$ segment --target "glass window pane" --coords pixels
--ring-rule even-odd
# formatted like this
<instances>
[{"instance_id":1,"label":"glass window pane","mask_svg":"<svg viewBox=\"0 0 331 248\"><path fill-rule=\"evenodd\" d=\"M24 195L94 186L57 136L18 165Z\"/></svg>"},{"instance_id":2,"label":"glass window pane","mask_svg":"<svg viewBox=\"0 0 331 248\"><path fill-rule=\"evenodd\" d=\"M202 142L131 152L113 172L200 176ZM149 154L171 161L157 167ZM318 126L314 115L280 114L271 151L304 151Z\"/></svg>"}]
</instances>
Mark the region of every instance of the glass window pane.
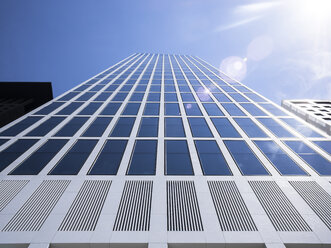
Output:
<instances>
[{"instance_id":1,"label":"glass window pane","mask_svg":"<svg viewBox=\"0 0 331 248\"><path fill-rule=\"evenodd\" d=\"M204 118L188 118L188 119L192 134L193 137L213 137L213 136L209 128L207 123Z\"/></svg>"},{"instance_id":2,"label":"glass window pane","mask_svg":"<svg viewBox=\"0 0 331 248\"><path fill-rule=\"evenodd\" d=\"M166 175L194 175L190 156L188 148L187 141L183 140L166 140L165 143L165 159Z\"/></svg>"},{"instance_id":3,"label":"glass window pane","mask_svg":"<svg viewBox=\"0 0 331 248\"><path fill-rule=\"evenodd\" d=\"M81 96L76 99L76 101L86 101L88 100L95 95L96 92L87 92L81 95Z\"/></svg>"},{"instance_id":4,"label":"glass window pane","mask_svg":"<svg viewBox=\"0 0 331 248\"><path fill-rule=\"evenodd\" d=\"M274 120L270 118L257 118L262 124L272 132L275 136L280 137L295 137L294 135L287 130L277 122Z\"/></svg>"},{"instance_id":5,"label":"glass window pane","mask_svg":"<svg viewBox=\"0 0 331 248\"><path fill-rule=\"evenodd\" d=\"M67 101L73 98L79 94L81 93L79 92L70 92L66 94L65 95L58 99L56 100L59 101Z\"/></svg>"},{"instance_id":6,"label":"glass window pane","mask_svg":"<svg viewBox=\"0 0 331 248\"><path fill-rule=\"evenodd\" d=\"M120 117L117 122L110 135L112 137L129 137L131 133L132 129L133 126L135 121L135 117Z\"/></svg>"},{"instance_id":7,"label":"glass window pane","mask_svg":"<svg viewBox=\"0 0 331 248\"><path fill-rule=\"evenodd\" d=\"M158 135L158 126L159 118L151 117L143 117L141 120L141 121L138 133L138 137L157 137Z\"/></svg>"},{"instance_id":8,"label":"glass window pane","mask_svg":"<svg viewBox=\"0 0 331 248\"><path fill-rule=\"evenodd\" d=\"M182 120L181 118L165 118L165 137L185 137L185 133Z\"/></svg>"},{"instance_id":9,"label":"glass window pane","mask_svg":"<svg viewBox=\"0 0 331 248\"><path fill-rule=\"evenodd\" d=\"M146 103L143 115L159 115L159 111L160 105L159 103Z\"/></svg>"},{"instance_id":10,"label":"glass window pane","mask_svg":"<svg viewBox=\"0 0 331 248\"><path fill-rule=\"evenodd\" d=\"M123 115L136 115L138 112L140 107L140 103L128 103L125 108L122 114Z\"/></svg>"},{"instance_id":11,"label":"glass window pane","mask_svg":"<svg viewBox=\"0 0 331 248\"><path fill-rule=\"evenodd\" d=\"M127 144L127 140L107 140L104 146L98 156L95 162L90 170L88 174L93 175L116 175L120 164Z\"/></svg>"},{"instance_id":12,"label":"glass window pane","mask_svg":"<svg viewBox=\"0 0 331 248\"><path fill-rule=\"evenodd\" d=\"M192 93L181 93L182 101L185 102L196 102L196 101Z\"/></svg>"},{"instance_id":13,"label":"glass window pane","mask_svg":"<svg viewBox=\"0 0 331 248\"><path fill-rule=\"evenodd\" d=\"M157 144L157 140L137 140L135 143L135 147L134 147L129 167L127 174L130 175L155 175L156 165Z\"/></svg>"},{"instance_id":14,"label":"glass window pane","mask_svg":"<svg viewBox=\"0 0 331 248\"><path fill-rule=\"evenodd\" d=\"M198 104L194 103L185 103L184 106L186 113L189 116L202 116L202 114L199 108Z\"/></svg>"},{"instance_id":15,"label":"glass window pane","mask_svg":"<svg viewBox=\"0 0 331 248\"><path fill-rule=\"evenodd\" d=\"M269 175L268 171L265 168L252 151L248 146L246 142L241 140L228 140L224 141L228 149L236 163L238 167L241 171L243 175Z\"/></svg>"},{"instance_id":16,"label":"glass window pane","mask_svg":"<svg viewBox=\"0 0 331 248\"><path fill-rule=\"evenodd\" d=\"M84 137L101 137L104 132L108 126L112 119L112 117L97 117L93 122L82 135Z\"/></svg>"},{"instance_id":17,"label":"glass window pane","mask_svg":"<svg viewBox=\"0 0 331 248\"><path fill-rule=\"evenodd\" d=\"M144 93L133 93L131 96L130 101L142 101L143 97L144 97Z\"/></svg>"},{"instance_id":18,"label":"glass window pane","mask_svg":"<svg viewBox=\"0 0 331 248\"><path fill-rule=\"evenodd\" d=\"M165 103L165 115L169 115L178 116L181 114L180 111L180 109L178 103Z\"/></svg>"},{"instance_id":19,"label":"glass window pane","mask_svg":"<svg viewBox=\"0 0 331 248\"><path fill-rule=\"evenodd\" d=\"M165 93L165 102L176 102L178 101L177 96L177 94L175 93Z\"/></svg>"},{"instance_id":20,"label":"glass window pane","mask_svg":"<svg viewBox=\"0 0 331 248\"><path fill-rule=\"evenodd\" d=\"M43 117L31 116L33 117L28 117L22 120L10 127L0 133L0 136L14 136L18 135L18 134L31 126L42 118Z\"/></svg>"},{"instance_id":21,"label":"glass window pane","mask_svg":"<svg viewBox=\"0 0 331 248\"><path fill-rule=\"evenodd\" d=\"M263 103L259 104L259 105L268 111L272 114L276 116L286 116L289 114L287 114L283 111L277 107L272 104L268 103Z\"/></svg>"},{"instance_id":22,"label":"glass window pane","mask_svg":"<svg viewBox=\"0 0 331 248\"><path fill-rule=\"evenodd\" d=\"M195 141L195 145L197 150L201 165L204 175L230 175L232 174L229 168L227 163L224 158L216 142L216 141L197 140L199 141Z\"/></svg>"},{"instance_id":23,"label":"glass window pane","mask_svg":"<svg viewBox=\"0 0 331 248\"><path fill-rule=\"evenodd\" d=\"M49 173L51 175L77 175L87 159L91 153L97 142L97 140L77 140L77 141L72 147L62 158L57 164Z\"/></svg>"},{"instance_id":24,"label":"glass window pane","mask_svg":"<svg viewBox=\"0 0 331 248\"><path fill-rule=\"evenodd\" d=\"M94 101L106 101L112 94L112 92L110 93L103 92L95 98Z\"/></svg>"},{"instance_id":25,"label":"glass window pane","mask_svg":"<svg viewBox=\"0 0 331 248\"><path fill-rule=\"evenodd\" d=\"M89 118L87 117L74 117L57 132L54 136L58 136L56 137L62 136L60 137L67 136L73 136L85 123Z\"/></svg>"},{"instance_id":26,"label":"glass window pane","mask_svg":"<svg viewBox=\"0 0 331 248\"><path fill-rule=\"evenodd\" d=\"M207 91L203 88L202 89L202 90L197 92L197 95L201 102L213 102L212 98L210 96Z\"/></svg>"},{"instance_id":27,"label":"glass window pane","mask_svg":"<svg viewBox=\"0 0 331 248\"><path fill-rule=\"evenodd\" d=\"M267 114L265 112L260 109L255 105L251 103L241 103L240 105L247 111L252 115L255 116L267 116Z\"/></svg>"},{"instance_id":28,"label":"glass window pane","mask_svg":"<svg viewBox=\"0 0 331 248\"><path fill-rule=\"evenodd\" d=\"M258 95L254 93L243 93L252 100L256 102L265 102L267 101Z\"/></svg>"},{"instance_id":29,"label":"glass window pane","mask_svg":"<svg viewBox=\"0 0 331 248\"><path fill-rule=\"evenodd\" d=\"M209 116L224 116L224 114L215 103L203 103L203 105L207 112Z\"/></svg>"},{"instance_id":30,"label":"glass window pane","mask_svg":"<svg viewBox=\"0 0 331 248\"><path fill-rule=\"evenodd\" d=\"M238 93L229 93L230 96L237 102L249 102L249 100L245 97L242 95Z\"/></svg>"},{"instance_id":31,"label":"glass window pane","mask_svg":"<svg viewBox=\"0 0 331 248\"><path fill-rule=\"evenodd\" d=\"M325 151L330 154L331 154L331 141L313 141L313 142Z\"/></svg>"},{"instance_id":32,"label":"glass window pane","mask_svg":"<svg viewBox=\"0 0 331 248\"><path fill-rule=\"evenodd\" d=\"M148 96L147 101L160 101L160 93L149 93Z\"/></svg>"},{"instance_id":33,"label":"glass window pane","mask_svg":"<svg viewBox=\"0 0 331 248\"><path fill-rule=\"evenodd\" d=\"M42 123L27 134L25 135L28 136L43 136L45 135L52 130L61 122L66 118L64 117L52 117Z\"/></svg>"},{"instance_id":34,"label":"glass window pane","mask_svg":"<svg viewBox=\"0 0 331 248\"><path fill-rule=\"evenodd\" d=\"M85 103L83 102L73 102L71 103L55 114L58 115L69 115L71 114L76 110L82 105Z\"/></svg>"},{"instance_id":35,"label":"glass window pane","mask_svg":"<svg viewBox=\"0 0 331 248\"><path fill-rule=\"evenodd\" d=\"M252 138L259 137L268 137L262 129L257 125L249 118L233 118L244 131L248 136Z\"/></svg>"},{"instance_id":36,"label":"glass window pane","mask_svg":"<svg viewBox=\"0 0 331 248\"><path fill-rule=\"evenodd\" d=\"M241 137L241 136L238 132L233 126L227 118L211 118L212 121L220 136L223 137L229 137L233 138L237 137Z\"/></svg>"},{"instance_id":37,"label":"glass window pane","mask_svg":"<svg viewBox=\"0 0 331 248\"><path fill-rule=\"evenodd\" d=\"M44 107L38 111L33 114L35 115L46 115L50 113L56 109L64 104L66 102L52 102L52 103Z\"/></svg>"},{"instance_id":38,"label":"glass window pane","mask_svg":"<svg viewBox=\"0 0 331 248\"><path fill-rule=\"evenodd\" d=\"M117 93L113 98L112 101L124 101L128 94L128 92L121 92Z\"/></svg>"},{"instance_id":39,"label":"glass window pane","mask_svg":"<svg viewBox=\"0 0 331 248\"><path fill-rule=\"evenodd\" d=\"M112 103L108 103L104 109L102 110L101 115L115 115L121 105L121 103L114 103L110 102Z\"/></svg>"},{"instance_id":40,"label":"glass window pane","mask_svg":"<svg viewBox=\"0 0 331 248\"><path fill-rule=\"evenodd\" d=\"M238 108L235 104L231 103L222 103L222 105L229 114L231 116L246 116L246 114Z\"/></svg>"},{"instance_id":41,"label":"glass window pane","mask_svg":"<svg viewBox=\"0 0 331 248\"><path fill-rule=\"evenodd\" d=\"M293 118L281 118L281 120L288 124L290 126L303 135L307 137L323 137L323 136L316 132L312 129L306 124L299 121Z\"/></svg>"},{"instance_id":42,"label":"glass window pane","mask_svg":"<svg viewBox=\"0 0 331 248\"><path fill-rule=\"evenodd\" d=\"M9 174L13 175L37 175L51 160L63 147L67 142L69 140L59 139L53 139L49 140L44 144L35 152L25 160Z\"/></svg>"},{"instance_id":43,"label":"glass window pane","mask_svg":"<svg viewBox=\"0 0 331 248\"><path fill-rule=\"evenodd\" d=\"M88 104L83 110L78 113L78 115L92 115L99 109L102 104L103 103L96 102L92 102Z\"/></svg>"},{"instance_id":44,"label":"glass window pane","mask_svg":"<svg viewBox=\"0 0 331 248\"><path fill-rule=\"evenodd\" d=\"M216 93L212 94L214 95L216 99L220 102L231 102L231 101L225 94L221 93Z\"/></svg>"}]
</instances>

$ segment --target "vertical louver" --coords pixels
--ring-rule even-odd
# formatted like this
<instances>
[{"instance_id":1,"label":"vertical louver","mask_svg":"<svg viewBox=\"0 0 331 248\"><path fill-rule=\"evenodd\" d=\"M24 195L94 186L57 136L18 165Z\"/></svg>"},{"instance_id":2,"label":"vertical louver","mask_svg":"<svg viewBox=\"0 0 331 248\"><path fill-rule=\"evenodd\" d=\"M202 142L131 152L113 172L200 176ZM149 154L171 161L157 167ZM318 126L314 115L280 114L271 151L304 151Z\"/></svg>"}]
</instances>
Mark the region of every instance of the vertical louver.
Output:
<instances>
[{"instance_id":1,"label":"vertical louver","mask_svg":"<svg viewBox=\"0 0 331 248\"><path fill-rule=\"evenodd\" d=\"M0 182L0 212L4 209L11 200L23 189L28 182L28 180L4 180Z\"/></svg>"}]
</instances>

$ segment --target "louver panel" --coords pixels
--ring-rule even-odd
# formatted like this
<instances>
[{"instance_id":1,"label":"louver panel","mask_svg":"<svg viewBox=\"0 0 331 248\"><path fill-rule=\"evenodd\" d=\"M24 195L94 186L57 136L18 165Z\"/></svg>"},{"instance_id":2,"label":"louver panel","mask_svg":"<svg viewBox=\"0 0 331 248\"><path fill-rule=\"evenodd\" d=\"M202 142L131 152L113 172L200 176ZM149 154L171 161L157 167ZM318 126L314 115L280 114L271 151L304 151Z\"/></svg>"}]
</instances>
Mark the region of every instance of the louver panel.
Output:
<instances>
[{"instance_id":1,"label":"louver panel","mask_svg":"<svg viewBox=\"0 0 331 248\"><path fill-rule=\"evenodd\" d=\"M25 186L29 181L27 180L4 180L0 182L0 213L10 202Z\"/></svg>"},{"instance_id":2,"label":"louver panel","mask_svg":"<svg viewBox=\"0 0 331 248\"><path fill-rule=\"evenodd\" d=\"M153 181L140 181L129 180L131 181L126 181L120 203L113 229L115 231L149 231L150 225L150 218L151 208Z\"/></svg>"},{"instance_id":3,"label":"louver panel","mask_svg":"<svg viewBox=\"0 0 331 248\"><path fill-rule=\"evenodd\" d=\"M203 227L199 207L198 202L194 185L193 181L167 181L167 227L168 231L203 231Z\"/></svg>"},{"instance_id":4,"label":"louver panel","mask_svg":"<svg viewBox=\"0 0 331 248\"><path fill-rule=\"evenodd\" d=\"M69 180L44 180L41 184L29 198L4 228L3 231L39 231L41 227L51 212L62 195L66 189L70 182Z\"/></svg>"},{"instance_id":5,"label":"louver panel","mask_svg":"<svg viewBox=\"0 0 331 248\"><path fill-rule=\"evenodd\" d=\"M257 231L255 224L246 206L234 181L208 181L208 185L210 190L213 201L218 217L222 232L223 231Z\"/></svg>"},{"instance_id":6,"label":"louver panel","mask_svg":"<svg viewBox=\"0 0 331 248\"><path fill-rule=\"evenodd\" d=\"M257 197L267 214L272 223L277 231L311 231L311 229L280 188L275 181L249 181L250 184Z\"/></svg>"},{"instance_id":7,"label":"louver panel","mask_svg":"<svg viewBox=\"0 0 331 248\"><path fill-rule=\"evenodd\" d=\"M319 185L315 182L311 181L291 181L290 183L293 187L318 216L326 225L331 231L331 196Z\"/></svg>"},{"instance_id":8,"label":"louver panel","mask_svg":"<svg viewBox=\"0 0 331 248\"><path fill-rule=\"evenodd\" d=\"M58 230L61 231L94 231L96 226L102 210L111 185L111 181L107 180L88 180L84 182L75 199Z\"/></svg>"}]
</instances>

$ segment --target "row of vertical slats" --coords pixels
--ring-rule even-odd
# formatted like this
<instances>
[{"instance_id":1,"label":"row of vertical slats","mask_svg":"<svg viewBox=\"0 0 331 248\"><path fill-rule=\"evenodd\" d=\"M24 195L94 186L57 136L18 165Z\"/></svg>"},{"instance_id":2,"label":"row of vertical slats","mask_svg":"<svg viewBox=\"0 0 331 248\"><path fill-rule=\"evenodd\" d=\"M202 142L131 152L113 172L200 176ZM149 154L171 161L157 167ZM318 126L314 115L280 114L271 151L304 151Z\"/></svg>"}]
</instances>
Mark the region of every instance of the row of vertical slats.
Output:
<instances>
[{"instance_id":1,"label":"row of vertical slats","mask_svg":"<svg viewBox=\"0 0 331 248\"><path fill-rule=\"evenodd\" d=\"M250 184L257 197L267 214L272 223L277 231L312 231L308 225L286 196L280 188L275 181L249 181Z\"/></svg>"},{"instance_id":2,"label":"row of vertical slats","mask_svg":"<svg viewBox=\"0 0 331 248\"><path fill-rule=\"evenodd\" d=\"M113 229L115 231L149 231L150 225L151 204L152 200L152 195L153 181L141 181L131 180L126 182L122 195L119 207Z\"/></svg>"},{"instance_id":3,"label":"row of vertical slats","mask_svg":"<svg viewBox=\"0 0 331 248\"><path fill-rule=\"evenodd\" d=\"M10 202L25 186L29 181L27 180L4 180L0 182L0 213Z\"/></svg>"},{"instance_id":4,"label":"row of vertical slats","mask_svg":"<svg viewBox=\"0 0 331 248\"><path fill-rule=\"evenodd\" d=\"M293 187L299 194L304 200L312 209L317 215L326 225L331 231L331 198L329 194L319 185L316 182L312 181L291 181L290 183Z\"/></svg>"},{"instance_id":5,"label":"row of vertical slats","mask_svg":"<svg viewBox=\"0 0 331 248\"><path fill-rule=\"evenodd\" d=\"M167 227L168 231L203 231L203 227L199 207L198 202L194 185L193 181L167 181Z\"/></svg>"},{"instance_id":6,"label":"row of vertical slats","mask_svg":"<svg viewBox=\"0 0 331 248\"><path fill-rule=\"evenodd\" d=\"M107 196L111 185L111 181L107 180L88 180L84 182L75 199L58 230L61 231L94 231L105 202Z\"/></svg>"},{"instance_id":7,"label":"row of vertical slats","mask_svg":"<svg viewBox=\"0 0 331 248\"><path fill-rule=\"evenodd\" d=\"M66 189L70 182L69 180L44 180L41 184L34 192L4 228L3 231L39 231L41 227L51 212Z\"/></svg>"},{"instance_id":8,"label":"row of vertical slats","mask_svg":"<svg viewBox=\"0 0 331 248\"><path fill-rule=\"evenodd\" d=\"M257 231L255 224L246 206L234 181L209 181L208 184L219 221L222 231Z\"/></svg>"}]
</instances>

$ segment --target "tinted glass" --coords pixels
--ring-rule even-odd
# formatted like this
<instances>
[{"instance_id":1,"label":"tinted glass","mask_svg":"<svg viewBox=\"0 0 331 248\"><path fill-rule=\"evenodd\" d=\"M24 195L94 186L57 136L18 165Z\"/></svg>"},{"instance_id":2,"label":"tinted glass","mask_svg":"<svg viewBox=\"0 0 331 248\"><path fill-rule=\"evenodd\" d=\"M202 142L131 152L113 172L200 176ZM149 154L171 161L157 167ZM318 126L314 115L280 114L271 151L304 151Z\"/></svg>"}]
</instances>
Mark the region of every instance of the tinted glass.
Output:
<instances>
[{"instance_id":1,"label":"tinted glass","mask_svg":"<svg viewBox=\"0 0 331 248\"><path fill-rule=\"evenodd\" d=\"M207 112L209 116L224 116L224 114L223 113L215 103L204 103L203 105Z\"/></svg>"},{"instance_id":2,"label":"tinted glass","mask_svg":"<svg viewBox=\"0 0 331 248\"><path fill-rule=\"evenodd\" d=\"M61 122L66 118L64 117L52 117L42 123L37 127L28 133L26 136L43 136L47 134L49 132Z\"/></svg>"},{"instance_id":3,"label":"tinted glass","mask_svg":"<svg viewBox=\"0 0 331 248\"><path fill-rule=\"evenodd\" d=\"M107 140L102 150L98 156L94 164L88 174L93 175L116 175L124 153L127 144L127 140Z\"/></svg>"},{"instance_id":4,"label":"tinted glass","mask_svg":"<svg viewBox=\"0 0 331 248\"><path fill-rule=\"evenodd\" d=\"M142 101L143 97L144 97L144 93L133 93L131 96L130 101Z\"/></svg>"},{"instance_id":5,"label":"tinted glass","mask_svg":"<svg viewBox=\"0 0 331 248\"><path fill-rule=\"evenodd\" d=\"M85 123L88 119L87 117L74 117L57 132L54 136L73 136Z\"/></svg>"},{"instance_id":6,"label":"tinted glass","mask_svg":"<svg viewBox=\"0 0 331 248\"><path fill-rule=\"evenodd\" d=\"M155 140L137 140L134 147L133 152L129 166L129 168L127 174L130 175L155 175L156 165L157 142L156 140Z\"/></svg>"},{"instance_id":7,"label":"tinted glass","mask_svg":"<svg viewBox=\"0 0 331 248\"><path fill-rule=\"evenodd\" d=\"M255 116L267 116L267 114L256 106L254 104L250 103L241 103L240 105L247 111L252 115Z\"/></svg>"},{"instance_id":8,"label":"tinted glass","mask_svg":"<svg viewBox=\"0 0 331 248\"><path fill-rule=\"evenodd\" d=\"M87 92L85 93L76 99L76 101L86 101L88 100L95 95L95 92Z\"/></svg>"},{"instance_id":9,"label":"tinted glass","mask_svg":"<svg viewBox=\"0 0 331 248\"><path fill-rule=\"evenodd\" d=\"M312 141L325 151L330 154L331 154L331 141Z\"/></svg>"},{"instance_id":10,"label":"tinted glass","mask_svg":"<svg viewBox=\"0 0 331 248\"><path fill-rule=\"evenodd\" d=\"M217 141L213 141L199 140L200 141L195 141L195 145L197 150L201 165L204 175L231 175L231 172L216 142Z\"/></svg>"},{"instance_id":11,"label":"tinted glass","mask_svg":"<svg viewBox=\"0 0 331 248\"><path fill-rule=\"evenodd\" d=\"M195 102L195 99L192 93L181 93L182 101L185 102Z\"/></svg>"},{"instance_id":12,"label":"tinted glass","mask_svg":"<svg viewBox=\"0 0 331 248\"><path fill-rule=\"evenodd\" d=\"M159 111L160 105L159 103L146 103L143 115L159 115Z\"/></svg>"},{"instance_id":13,"label":"tinted glass","mask_svg":"<svg viewBox=\"0 0 331 248\"><path fill-rule=\"evenodd\" d=\"M323 137L323 136L319 134L309 127L308 124L302 123L297 120L293 118L282 118L281 120L285 122L290 126L303 135L307 137Z\"/></svg>"},{"instance_id":14,"label":"tinted glass","mask_svg":"<svg viewBox=\"0 0 331 248\"><path fill-rule=\"evenodd\" d=\"M100 107L102 104L103 103L96 102L92 102L88 104L83 110L78 113L78 115L91 115L95 113Z\"/></svg>"},{"instance_id":15,"label":"tinted glass","mask_svg":"<svg viewBox=\"0 0 331 248\"><path fill-rule=\"evenodd\" d=\"M112 117L97 117L92 123L82 135L84 137L101 137L107 127L108 126L112 119Z\"/></svg>"},{"instance_id":16,"label":"tinted glass","mask_svg":"<svg viewBox=\"0 0 331 248\"><path fill-rule=\"evenodd\" d=\"M189 116L202 116L202 114L198 105L199 104L193 103L185 103L184 106L186 113Z\"/></svg>"},{"instance_id":17,"label":"tinted glass","mask_svg":"<svg viewBox=\"0 0 331 248\"><path fill-rule=\"evenodd\" d=\"M244 93L245 95L251 99L256 102L265 102L267 101L263 99L263 98L258 95L254 93Z\"/></svg>"},{"instance_id":18,"label":"tinted glass","mask_svg":"<svg viewBox=\"0 0 331 248\"><path fill-rule=\"evenodd\" d=\"M70 92L60 98L56 100L59 101L66 101L71 99L78 95L80 92Z\"/></svg>"},{"instance_id":19,"label":"tinted glass","mask_svg":"<svg viewBox=\"0 0 331 248\"><path fill-rule=\"evenodd\" d=\"M207 123L204 118L188 118L188 119L192 134L193 137L213 137L213 136L209 128Z\"/></svg>"},{"instance_id":20,"label":"tinted glass","mask_svg":"<svg viewBox=\"0 0 331 248\"><path fill-rule=\"evenodd\" d=\"M35 123L43 117L38 117L34 116L32 117L28 117L22 120L10 127L0 133L0 136L14 136L18 134L26 129Z\"/></svg>"},{"instance_id":21,"label":"tinted glass","mask_svg":"<svg viewBox=\"0 0 331 248\"><path fill-rule=\"evenodd\" d=\"M121 105L121 103L108 103L104 109L102 110L101 115L115 115Z\"/></svg>"},{"instance_id":22,"label":"tinted glass","mask_svg":"<svg viewBox=\"0 0 331 248\"><path fill-rule=\"evenodd\" d=\"M232 156L243 175L269 175L268 171L266 170L262 164L256 157L245 141L239 140L230 140L232 141L226 140L225 143Z\"/></svg>"},{"instance_id":23,"label":"tinted glass","mask_svg":"<svg viewBox=\"0 0 331 248\"><path fill-rule=\"evenodd\" d=\"M258 118L259 121L272 132L275 136L280 137L295 137L295 136L278 123L274 120L270 118Z\"/></svg>"},{"instance_id":24,"label":"tinted glass","mask_svg":"<svg viewBox=\"0 0 331 248\"><path fill-rule=\"evenodd\" d=\"M124 101L128 94L127 92L123 93L124 92L120 92L118 93L113 97L112 101Z\"/></svg>"},{"instance_id":25,"label":"tinted glass","mask_svg":"<svg viewBox=\"0 0 331 248\"><path fill-rule=\"evenodd\" d=\"M95 98L94 101L105 101L113 94L111 93L107 93L103 92Z\"/></svg>"},{"instance_id":26,"label":"tinted glass","mask_svg":"<svg viewBox=\"0 0 331 248\"><path fill-rule=\"evenodd\" d=\"M249 100L245 97L242 95L238 93L229 93L229 94L235 101L240 102L249 102Z\"/></svg>"},{"instance_id":27,"label":"tinted glass","mask_svg":"<svg viewBox=\"0 0 331 248\"><path fill-rule=\"evenodd\" d=\"M43 145L35 152L25 160L9 174L13 175L37 175L63 147L67 142L69 140L57 139L52 139L54 140L49 140Z\"/></svg>"},{"instance_id":28,"label":"tinted glass","mask_svg":"<svg viewBox=\"0 0 331 248\"><path fill-rule=\"evenodd\" d=\"M238 124L245 132L248 136L252 138L259 137L268 137L262 129L255 124L250 118L234 118L234 119Z\"/></svg>"},{"instance_id":29,"label":"tinted glass","mask_svg":"<svg viewBox=\"0 0 331 248\"><path fill-rule=\"evenodd\" d=\"M120 118L119 118L116 124L116 125L112 131L112 132L110 135L110 136L115 137L129 137L131 133L132 129L133 126L135 121L135 117L122 117Z\"/></svg>"},{"instance_id":30,"label":"tinted glass","mask_svg":"<svg viewBox=\"0 0 331 248\"><path fill-rule=\"evenodd\" d=\"M148 96L147 101L160 101L160 93L149 93Z\"/></svg>"},{"instance_id":31,"label":"tinted glass","mask_svg":"<svg viewBox=\"0 0 331 248\"><path fill-rule=\"evenodd\" d=\"M165 159L166 175L194 175L190 156L187 144L188 143L184 140L166 140L165 143Z\"/></svg>"},{"instance_id":32,"label":"tinted glass","mask_svg":"<svg viewBox=\"0 0 331 248\"><path fill-rule=\"evenodd\" d=\"M0 139L0 146L8 141L10 139Z\"/></svg>"},{"instance_id":33,"label":"tinted glass","mask_svg":"<svg viewBox=\"0 0 331 248\"><path fill-rule=\"evenodd\" d=\"M175 93L165 93L165 102L176 102L178 101L177 96L177 94Z\"/></svg>"},{"instance_id":34,"label":"tinted glass","mask_svg":"<svg viewBox=\"0 0 331 248\"><path fill-rule=\"evenodd\" d=\"M234 116L246 116L246 114L241 111L235 104L229 103L225 103L223 104L222 102L222 105L229 114L229 115Z\"/></svg>"},{"instance_id":35,"label":"tinted glass","mask_svg":"<svg viewBox=\"0 0 331 248\"><path fill-rule=\"evenodd\" d=\"M71 114L76 110L83 104L85 103L82 102L73 102L71 103L55 114L58 115L69 115Z\"/></svg>"},{"instance_id":36,"label":"tinted glass","mask_svg":"<svg viewBox=\"0 0 331 248\"><path fill-rule=\"evenodd\" d=\"M166 103L165 106L165 115L169 115L178 116L180 115L180 111L178 103Z\"/></svg>"},{"instance_id":37,"label":"tinted glass","mask_svg":"<svg viewBox=\"0 0 331 248\"><path fill-rule=\"evenodd\" d=\"M77 140L77 141L74 145L64 156L53 169L48 173L51 175L77 175L87 159L95 146L97 142L97 140Z\"/></svg>"},{"instance_id":38,"label":"tinted glass","mask_svg":"<svg viewBox=\"0 0 331 248\"><path fill-rule=\"evenodd\" d=\"M168 137L185 137L185 134L182 119L180 118L165 118L165 136Z\"/></svg>"},{"instance_id":39,"label":"tinted glass","mask_svg":"<svg viewBox=\"0 0 331 248\"><path fill-rule=\"evenodd\" d=\"M155 117L143 117L141 120L141 121L138 133L138 137L157 137L158 135L158 126L159 118Z\"/></svg>"},{"instance_id":40,"label":"tinted glass","mask_svg":"<svg viewBox=\"0 0 331 248\"><path fill-rule=\"evenodd\" d=\"M138 112L140 107L140 103L128 103L125 108L122 114L123 115L136 115Z\"/></svg>"},{"instance_id":41,"label":"tinted glass","mask_svg":"<svg viewBox=\"0 0 331 248\"><path fill-rule=\"evenodd\" d=\"M265 109L271 113L276 116L287 116L287 114L277 107L272 104L266 103L264 104L258 104L261 106Z\"/></svg>"},{"instance_id":42,"label":"tinted glass","mask_svg":"<svg viewBox=\"0 0 331 248\"><path fill-rule=\"evenodd\" d=\"M223 137L241 137L241 136L236 129L235 129L227 118L213 118L211 119L220 136Z\"/></svg>"},{"instance_id":43,"label":"tinted glass","mask_svg":"<svg viewBox=\"0 0 331 248\"><path fill-rule=\"evenodd\" d=\"M220 102L231 102L231 101L225 94L221 93L216 93L212 94L214 95L216 99Z\"/></svg>"},{"instance_id":44,"label":"tinted glass","mask_svg":"<svg viewBox=\"0 0 331 248\"><path fill-rule=\"evenodd\" d=\"M50 113L56 109L64 104L64 102L52 102L52 103L45 107L44 107L38 111L33 114L37 115L46 115Z\"/></svg>"}]
</instances>

